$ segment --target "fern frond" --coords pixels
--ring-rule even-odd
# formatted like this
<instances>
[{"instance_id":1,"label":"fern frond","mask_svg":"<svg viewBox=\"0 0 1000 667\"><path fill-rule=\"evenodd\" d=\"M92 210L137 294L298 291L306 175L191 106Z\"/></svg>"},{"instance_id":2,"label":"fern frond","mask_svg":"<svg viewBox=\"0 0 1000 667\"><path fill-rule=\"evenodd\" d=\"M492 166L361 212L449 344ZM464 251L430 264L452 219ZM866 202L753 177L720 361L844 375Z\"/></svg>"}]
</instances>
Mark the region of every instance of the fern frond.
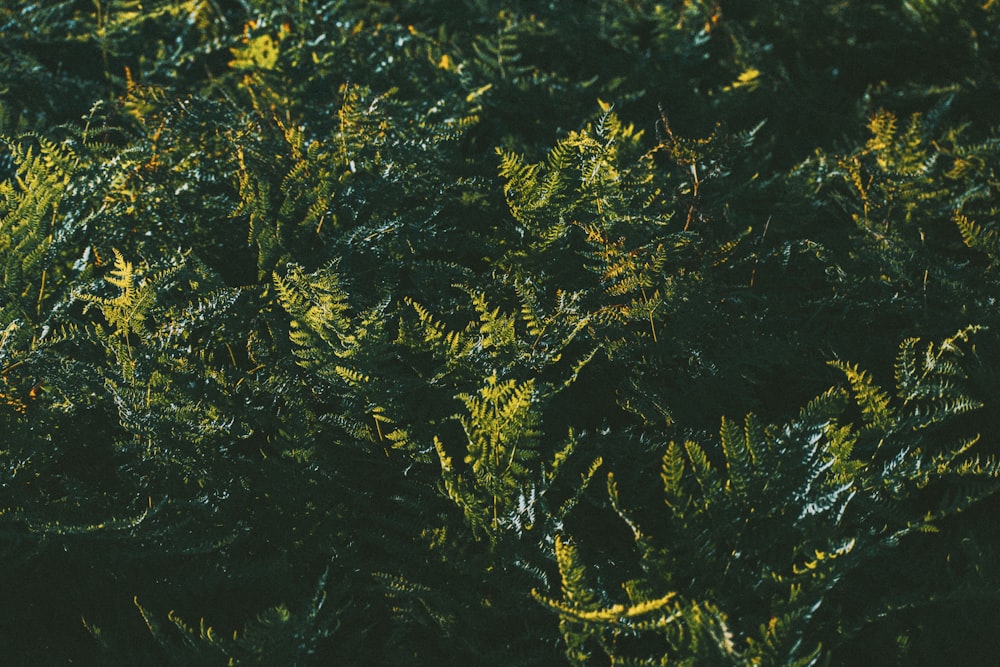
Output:
<instances>
[{"instance_id":1,"label":"fern frond","mask_svg":"<svg viewBox=\"0 0 1000 667\"><path fill-rule=\"evenodd\" d=\"M663 483L666 502L673 512L679 515L683 513L690 497L686 492L683 484L686 463L682 447L672 440L667 448L662 460L661 477Z\"/></svg>"},{"instance_id":2,"label":"fern frond","mask_svg":"<svg viewBox=\"0 0 1000 667\"><path fill-rule=\"evenodd\" d=\"M869 373L849 364L834 361L828 363L843 372L847 378L854 395L854 399L861 410L865 423L875 429L886 429L892 424L896 413L892 407L890 398L882 389L875 385Z\"/></svg>"},{"instance_id":3,"label":"fern frond","mask_svg":"<svg viewBox=\"0 0 1000 667\"><path fill-rule=\"evenodd\" d=\"M976 223L960 212L956 211L953 215L953 220L958 228L963 241L967 247L985 252L993 261L1000 259L1000 235L995 228L984 228Z\"/></svg>"},{"instance_id":4,"label":"fern frond","mask_svg":"<svg viewBox=\"0 0 1000 667\"><path fill-rule=\"evenodd\" d=\"M714 499L718 494L721 485L718 474L710 462L703 448L697 443L688 439L683 445L692 467L692 474L701 488L702 493L706 500Z\"/></svg>"},{"instance_id":5,"label":"fern frond","mask_svg":"<svg viewBox=\"0 0 1000 667\"><path fill-rule=\"evenodd\" d=\"M750 429L742 430L731 420L723 419L720 429L720 443L726 459L727 471L727 490L734 492L741 501L746 501L752 480L754 463L754 455L750 438Z\"/></svg>"},{"instance_id":6,"label":"fern frond","mask_svg":"<svg viewBox=\"0 0 1000 667\"><path fill-rule=\"evenodd\" d=\"M75 297L87 303L99 306L106 320L113 328L112 334L126 339L133 333L141 339L149 336L145 321L156 300L157 284L164 281L180 268L180 262L176 262L169 270L150 276L141 276L132 263L126 260L120 251L113 249L115 257L114 267L104 279L119 291L118 295L112 298L101 297L77 291Z\"/></svg>"}]
</instances>

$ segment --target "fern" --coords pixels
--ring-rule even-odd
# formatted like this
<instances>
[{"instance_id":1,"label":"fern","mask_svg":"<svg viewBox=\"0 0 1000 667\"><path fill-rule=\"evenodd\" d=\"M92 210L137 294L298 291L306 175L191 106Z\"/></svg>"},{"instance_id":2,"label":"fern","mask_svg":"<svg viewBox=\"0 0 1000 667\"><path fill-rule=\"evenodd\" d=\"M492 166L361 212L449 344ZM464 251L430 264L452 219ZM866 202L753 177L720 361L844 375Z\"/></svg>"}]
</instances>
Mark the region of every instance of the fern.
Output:
<instances>
[{"instance_id":1,"label":"fern","mask_svg":"<svg viewBox=\"0 0 1000 667\"><path fill-rule=\"evenodd\" d=\"M149 0L54 1L3 5L0 14L0 366L0 548L5 660L15 663L468 664L503 667L559 664L700 664L989 663L998 572L991 506L996 488L996 336L962 324L996 325L997 243L996 2L761 3L585 1L567 11L559 3Z\"/></svg>"},{"instance_id":2,"label":"fern","mask_svg":"<svg viewBox=\"0 0 1000 667\"><path fill-rule=\"evenodd\" d=\"M5 296L8 303L20 303L23 315L38 319L46 295L45 282L55 280L53 261L56 254L56 224L60 202L65 195L70 179L78 167L78 159L70 147L58 145L44 138L36 138L37 146L27 137L17 145L10 146L18 172L14 179L0 184L0 227L3 231L0 248Z\"/></svg>"},{"instance_id":3,"label":"fern","mask_svg":"<svg viewBox=\"0 0 1000 667\"><path fill-rule=\"evenodd\" d=\"M823 608L842 589L859 585L852 577L899 549L902 541L1000 489L993 465L968 458L978 438L964 439L935 453L921 451L923 432L928 426L957 418L975 405L953 384L946 390L922 391L942 377L960 377L959 360L972 330L964 330L917 356L914 339L902 343L897 364L897 403L857 367L837 363L847 376L859 422L850 422L846 393L833 390L811 402L794 421L762 429L751 415L742 430L725 418L712 449L724 462L724 467L710 460L706 447L694 441L668 444L661 469L668 515L645 527L624 509L614 477L608 475L611 506L632 533L643 575L639 582L625 584L625 590L670 591L611 604L617 596L588 582L578 550L557 542L557 559L564 579L561 601L535 594L559 616L570 662L582 665L601 652L613 660L722 660L740 665L765 660L782 664L817 664L823 657ZM935 510L927 511L924 491L931 483L969 476L983 485L975 492L963 485L959 504L939 496ZM637 644L611 641L613 637L640 636L647 643L662 635L659 652L645 657ZM882 447L893 451L867 452L853 446L859 438L879 437ZM768 572L773 583L755 587L752 602L739 582L756 582L760 572ZM768 615L751 622L745 614L763 612ZM741 622L730 630L727 613ZM687 607L677 596L699 601Z\"/></svg>"},{"instance_id":4,"label":"fern","mask_svg":"<svg viewBox=\"0 0 1000 667\"><path fill-rule=\"evenodd\" d=\"M459 395L469 414L458 417L467 438L466 451L461 467L456 467L438 440L436 445L441 461L444 485L448 495L462 506L467 520L474 529L494 535L504 529L503 521L516 510L510 503L517 502L518 493L530 482L538 456L537 433L533 406L534 382L519 384L514 381L499 382L493 375L479 392L479 396Z\"/></svg>"},{"instance_id":5,"label":"fern","mask_svg":"<svg viewBox=\"0 0 1000 667\"><path fill-rule=\"evenodd\" d=\"M559 391L573 383L582 369L598 351L596 347L580 352L576 343L584 342L584 334L592 319L580 307L578 294L559 292L546 298L547 303L544 307L537 289L527 282L513 286L522 303L518 311L506 312L498 306L491 306L486 294L464 287L472 308L467 326L459 330L450 329L423 306L407 298L417 317L416 323L403 320L399 343L433 352L442 363L432 381L437 382L450 375L464 381L493 370L515 375L546 373L546 384Z\"/></svg>"},{"instance_id":6,"label":"fern","mask_svg":"<svg viewBox=\"0 0 1000 667\"><path fill-rule=\"evenodd\" d=\"M338 617L350 604L349 600L339 599L344 593L344 586L329 582L330 570L328 566L319 577L310 600L299 610L294 611L284 604L278 604L259 613L254 621L239 629L229 632L212 626L203 617L194 628L173 610L166 614L166 622L135 598L134 604L151 634L166 656L172 661L201 664L211 664L227 658L227 664L240 664L279 656L288 663L296 663L316 655L320 644L339 630L340 622ZM99 641L103 640L101 628L84 620L88 631ZM331 591L335 597L329 600Z\"/></svg>"},{"instance_id":7,"label":"fern","mask_svg":"<svg viewBox=\"0 0 1000 667\"><path fill-rule=\"evenodd\" d=\"M613 655L615 646L627 644L629 638L644 634L654 634L685 658L685 664L739 664L725 616L710 605L691 604L680 600L675 592L649 598L637 586L625 586L630 599L627 603L607 604L600 593L590 589L586 569L572 543L558 538L554 546L562 581L562 601L551 600L535 592L534 596L560 616L560 628L566 643L566 657L572 665L590 664L598 651L611 653L614 661L630 659ZM637 661L637 665L657 658L652 655Z\"/></svg>"},{"instance_id":8,"label":"fern","mask_svg":"<svg viewBox=\"0 0 1000 667\"><path fill-rule=\"evenodd\" d=\"M155 289L152 282L144 279L137 281L137 276L133 264L125 259L117 249L113 249L115 258L114 267L105 279L112 286L119 290L118 297L106 298L83 293L76 295L80 300L99 305L107 323L113 328L113 335L128 338L131 333L144 338L148 333L144 322L150 309L155 301Z\"/></svg>"},{"instance_id":9,"label":"fern","mask_svg":"<svg viewBox=\"0 0 1000 667\"><path fill-rule=\"evenodd\" d=\"M953 218L956 225L966 246L986 253L993 262L1000 256L1000 236L995 229L982 227L971 220L966 216L956 212Z\"/></svg>"},{"instance_id":10,"label":"fern","mask_svg":"<svg viewBox=\"0 0 1000 667\"><path fill-rule=\"evenodd\" d=\"M890 397L873 384L871 378L866 372L843 363L831 363L846 375L854 393L865 423L874 429L884 429L894 421L895 416L890 404Z\"/></svg>"}]
</instances>

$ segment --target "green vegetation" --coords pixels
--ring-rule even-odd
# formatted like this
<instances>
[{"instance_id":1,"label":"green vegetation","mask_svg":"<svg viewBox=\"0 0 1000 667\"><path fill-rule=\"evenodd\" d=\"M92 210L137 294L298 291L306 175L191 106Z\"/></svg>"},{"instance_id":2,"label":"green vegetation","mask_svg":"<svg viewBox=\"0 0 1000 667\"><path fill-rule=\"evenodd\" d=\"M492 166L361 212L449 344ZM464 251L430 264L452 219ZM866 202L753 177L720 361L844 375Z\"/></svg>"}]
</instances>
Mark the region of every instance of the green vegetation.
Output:
<instances>
[{"instance_id":1,"label":"green vegetation","mask_svg":"<svg viewBox=\"0 0 1000 667\"><path fill-rule=\"evenodd\" d=\"M996 665L1000 647L1000 218L1000 2L979 0L832 3L815 0L583 0L576 2L281 0L56 0L0 3L0 591L0 644L5 664L294 665Z\"/></svg>"}]
</instances>

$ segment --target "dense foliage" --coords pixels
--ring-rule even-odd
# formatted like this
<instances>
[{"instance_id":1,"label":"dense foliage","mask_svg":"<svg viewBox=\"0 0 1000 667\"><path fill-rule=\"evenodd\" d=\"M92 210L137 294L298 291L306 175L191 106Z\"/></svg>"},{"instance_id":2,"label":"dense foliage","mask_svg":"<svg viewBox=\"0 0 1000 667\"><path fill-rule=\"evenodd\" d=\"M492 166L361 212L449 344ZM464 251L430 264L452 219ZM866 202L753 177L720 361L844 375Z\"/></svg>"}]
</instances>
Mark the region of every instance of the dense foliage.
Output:
<instances>
[{"instance_id":1,"label":"dense foliage","mask_svg":"<svg viewBox=\"0 0 1000 667\"><path fill-rule=\"evenodd\" d=\"M0 642L5 664L740 665L997 664L1000 617L1000 274L1000 2L979 0L831 3L812 0L582 0L578 3L441 0L55 0L0 3L0 454Z\"/></svg>"}]
</instances>

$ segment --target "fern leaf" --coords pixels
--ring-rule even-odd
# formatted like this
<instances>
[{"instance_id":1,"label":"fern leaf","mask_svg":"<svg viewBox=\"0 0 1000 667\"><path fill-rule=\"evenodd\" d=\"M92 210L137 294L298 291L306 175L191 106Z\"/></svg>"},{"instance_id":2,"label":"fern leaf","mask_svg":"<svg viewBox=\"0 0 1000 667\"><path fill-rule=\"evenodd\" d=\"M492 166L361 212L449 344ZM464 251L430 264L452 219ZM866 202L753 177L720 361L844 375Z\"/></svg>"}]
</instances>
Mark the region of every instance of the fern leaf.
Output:
<instances>
[{"instance_id":1,"label":"fern leaf","mask_svg":"<svg viewBox=\"0 0 1000 667\"><path fill-rule=\"evenodd\" d=\"M699 444L688 439L684 444L684 448L692 465L692 472L701 489L706 502L710 503L716 498L720 485L718 475L709 460L705 452Z\"/></svg>"},{"instance_id":2,"label":"fern leaf","mask_svg":"<svg viewBox=\"0 0 1000 667\"><path fill-rule=\"evenodd\" d=\"M863 418L866 424L875 429L886 429L892 424L896 413L891 406L891 399L885 392L874 384L870 375L867 371L860 370L858 366L834 361L829 364L842 371L846 376L854 394L855 401L861 410Z\"/></svg>"},{"instance_id":3,"label":"fern leaf","mask_svg":"<svg viewBox=\"0 0 1000 667\"><path fill-rule=\"evenodd\" d=\"M667 504L674 512L679 514L684 512L689 497L684 488L683 484L686 464L682 447L672 440L663 456L661 475Z\"/></svg>"},{"instance_id":4,"label":"fern leaf","mask_svg":"<svg viewBox=\"0 0 1000 667\"><path fill-rule=\"evenodd\" d=\"M750 447L747 436L733 421L723 418L720 430L720 440L726 460L728 480L727 488L731 489L741 501L746 500L753 473L753 453Z\"/></svg>"}]
</instances>

